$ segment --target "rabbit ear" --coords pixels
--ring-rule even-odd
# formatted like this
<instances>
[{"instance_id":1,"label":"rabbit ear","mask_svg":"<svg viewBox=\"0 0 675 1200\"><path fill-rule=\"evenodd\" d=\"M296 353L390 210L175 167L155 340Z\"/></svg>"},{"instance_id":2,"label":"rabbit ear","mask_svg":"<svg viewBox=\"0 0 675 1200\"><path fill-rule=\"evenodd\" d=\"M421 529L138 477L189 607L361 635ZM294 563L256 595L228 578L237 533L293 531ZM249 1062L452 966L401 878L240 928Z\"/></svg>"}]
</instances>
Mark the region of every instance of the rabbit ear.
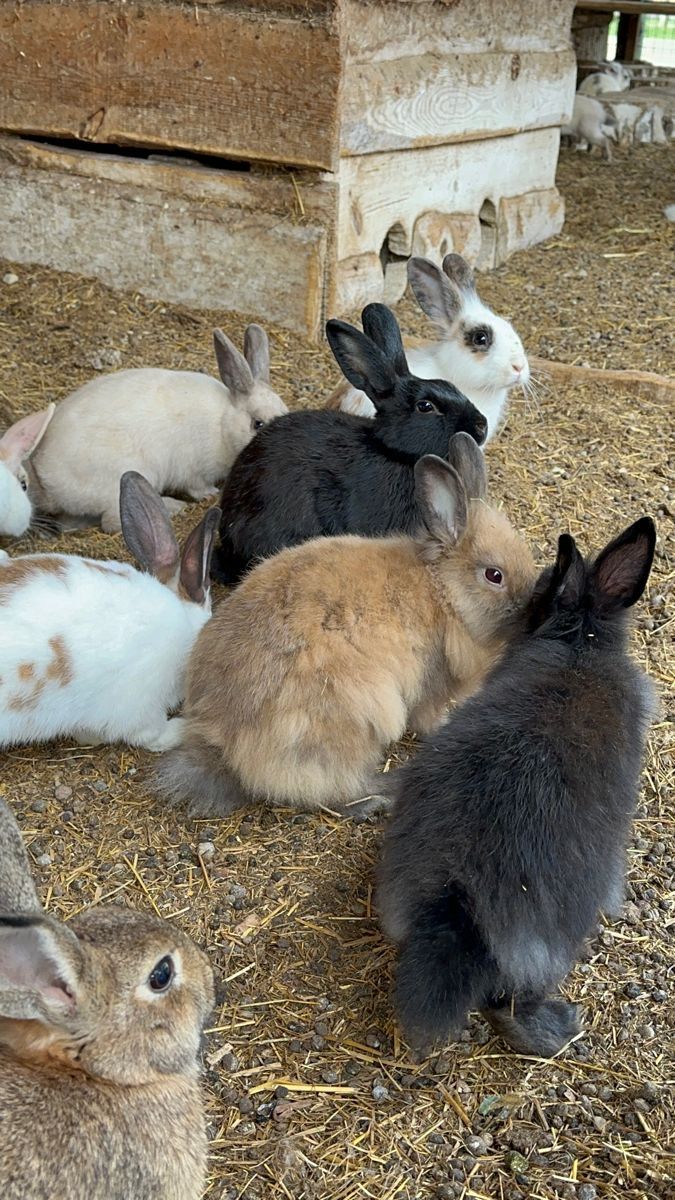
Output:
<instances>
[{"instance_id":1,"label":"rabbit ear","mask_svg":"<svg viewBox=\"0 0 675 1200\"><path fill-rule=\"evenodd\" d=\"M39 912L41 907L33 881L29 859L23 839L14 815L6 801L0 796L0 912L11 913L22 913Z\"/></svg>"},{"instance_id":2,"label":"rabbit ear","mask_svg":"<svg viewBox=\"0 0 675 1200\"><path fill-rule=\"evenodd\" d=\"M184 545L181 556L179 582L189 599L199 604L203 604L208 594L210 583L210 565L215 539L221 516L221 509L213 506L207 512L201 522L190 533Z\"/></svg>"},{"instance_id":3,"label":"rabbit ear","mask_svg":"<svg viewBox=\"0 0 675 1200\"><path fill-rule=\"evenodd\" d=\"M451 282L461 291L475 293L476 289L474 274L468 262L460 255L456 253L449 253L443 260L443 272Z\"/></svg>"},{"instance_id":4,"label":"rabbit ear","mask_svg":"<svg viewBox=\"0 0 675 1200\"><path fill-rule=\"evenodd\" d=\"M251 324L246 329L244 339L244 355L254 380L259 379L269 384L270 375L269 370L269 340L265 331L259 324Z\"/></svg>"},{"instance_id":5,"label":"rabbit ear","mask_svg":"<svg viewBox=\"0 0 675 1200\"><path fill-rule=\"evenodd\" d=\"M120 515L123 538L129 550L143 567L163 583L169 583L176 574L180 558L179 547L173 531L169 516L161 498L147 480L137 471L128 471L123 474L120 481Z\"/></svg>"},{"instance_id":6,"label":"rabbit ear","mask_svg":"<svg viewBox=\"0 0 675 1200\"><path fill-rule=\"evenodd\" d=\"M326 323L326 335L333 354L344 375L355 388L365 392L377 407L379 401L391 395L395 389L397 377L394 367L370 338L352 326L340 320L332 319Z\"/></svg>"},{"instance_id":7,"label":"rabbit ear","mask_svg":"<svg viewBox=\"0 0 675 1200\"><path fill-rule=\"evenodd\" d=\"M655 526L651 518L643 517L633 524L601 551L591 569L591 583L594 611L605 614L634 605L643 593L651 570L656 540Z\"/></svg>"},{"instance_id":8,"label":"rabbit ear","mask_svg":"<svg viewBox=\"0 0 675 1200\"><path fill-rule=\"evenodd\" d=\"M214 332L214 347L221 380L233 395L249 395L254 385L254 379L249 364L246 359L225 334L217 328Z\"/></svg>"},{"instance_id":9,"label":"rabbit ear","mask_svg":"<svg viewBox=\"0 0 675 1200\"><path fill-rule=\"evenodd\" d=\"M422 257L412 257L407 264L408 279L415 298L423 311L433 322L447 330L453 327L459 316L462 306L461 298L455 288L451 287L446 277L434 263Z\"/></svg>"},{"instance_id":10,"label":"rabbit ear","mask_svg":"<svg viewBox=\"0 0 675 1200\"><path fill-rule=\"evenodd\" d=\"M382 351L386 357L392 364L397 375L402 377L409 376L409 371L399 327L394 314L385 305L377 303L367 305L362 312L362 323L364 332Z\"/></svg>"},{"instance_id":11,"label":"rabbit ear","mask_svg":"<svg viewBox=\"0 0 675 1200\"><path fill-rule=\"evenodd\" d=\"M28 415L11 426L0 439L0 458L13 473L17 472L23 460L30 456L41 440L53 416L56 407L52 402L46 410Z\"/></svg>"},{"instance_id":12,"label":"rabbit ear","mask_svg":"<svg viewBox=\"0 0 675 1200\"><path fill-rule=\"evenodd\" d=\"M461 539L466 529L468 514L468 501L465 487L456 470L442 459L433 455L426 455L415 464L415 488L419 511L427 529L434 539L446 545L456 545Z\"/></svg>"},{"instance_id":13,"label":"rabbit ear","mask_svg":"<svg viewBox=\"0 0 675 1200\"><path fill-rule=\"evenodd\" d=\"M76 936L64 926L44 915L0 916L0 1015L14 1019L37 1020L50 1025L68 1026L77 1014L78 995L83 967L82 951Z\"/></svg>"},{"instance_id":14,"label":"rabbit ear","mask_svg":"<svg viewBox=\"0 0 675 1200\"><path fill-rule=\"evenodd\" d=\"M583 559L578 550L573 537L568 534L559 535L557 555L554 565L542 574L535 588L528 609L528 629L532 631L538 628L548 619L555 607L576 607L580 603L586 583L586 572Z\"/></svg>"},{"instance_id":15,"label":"rabbit ear","mask_svg":"<svg viewBox=\"0 0 675 1200\"><path fill-rule=\"evenodd\" d=\"M455 468L463 483L469 499L485 499L487 492L487 470L484 455L475 440L467 432L461 432L454 435L450 440L448 454L448 462Z\"/></svg>"}]
</instances>

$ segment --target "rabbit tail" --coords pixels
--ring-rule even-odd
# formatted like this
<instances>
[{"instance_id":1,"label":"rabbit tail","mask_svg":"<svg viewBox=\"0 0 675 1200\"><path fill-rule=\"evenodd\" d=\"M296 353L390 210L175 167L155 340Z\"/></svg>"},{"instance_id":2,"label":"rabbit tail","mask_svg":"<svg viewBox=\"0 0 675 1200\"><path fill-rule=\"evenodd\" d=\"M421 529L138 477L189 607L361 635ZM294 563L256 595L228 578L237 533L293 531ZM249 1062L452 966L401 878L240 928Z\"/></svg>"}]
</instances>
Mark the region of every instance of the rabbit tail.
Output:
<instances>
[{"instance_id":1,"label":"rabbit tail","mask_svg":"<svg viewBox=\"0 0 675 1200\"><path fill-rule=\"evenodd\" d=\"M412 1046L420 1050L428 1049L436 1042L459 1036L470 1009L481 1007L486 996L492 992L500 972L468 910L460 889L451 888L438 901L427 904L420 909L399 957L395 988L397 1007L402 1027Z\"/></svg>"},{"instance_id":2,"label":"rabbit tail","mask_svg":"<svg viewBox=\"0 0 675 1200\"><path fill-rule=\"evenodd\" d=\"M164 797L178 804L185 804L191 816L213 816L222 817L248 804L250 800L236 778L226 766L220 751L195 734L188 734L182 745L162 756L155 772L156 791Z\"/></svg>"}]
</instances>

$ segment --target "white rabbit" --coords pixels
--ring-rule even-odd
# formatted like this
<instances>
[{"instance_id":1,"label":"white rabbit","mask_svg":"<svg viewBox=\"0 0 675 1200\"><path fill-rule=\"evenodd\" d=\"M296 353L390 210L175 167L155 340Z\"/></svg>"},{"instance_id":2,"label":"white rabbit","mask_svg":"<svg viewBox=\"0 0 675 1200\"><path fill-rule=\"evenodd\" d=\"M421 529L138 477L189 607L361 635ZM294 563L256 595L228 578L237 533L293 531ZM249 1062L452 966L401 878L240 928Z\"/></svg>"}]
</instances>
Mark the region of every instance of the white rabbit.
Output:
<instances>
[{"instance_id":1,"label":"white rabbit","mask_svg":"<svg viewBox=\"0 0 675 1200\"><path fill-rule=\"evenodd\" d=\"M609 139L617 136L615 123L599 100L587 95L577 93L574 100L573 111L570 123L561 130L562 135L571 137L575 143L586 142L589 149L595 146L601 148L607 162L611 162L611 149Z\"/></svg>"},{"instance_id":2,"label":"white rabbit","mask_svg":"<svg viewBox=\"0 0 675 1200\"><path fill-rule=\"evenodd\" d=\"M618 62L602 63L598 70L587 76L579 86L578 93L589 96L598 96L606 93L626 91L630 88L632 77L631 71Z\"/></svg>"},{"instance_id":3,"label":"white rabbit","mask_svg":"<svg viewBox=\"0 0 675 1200\"><path fill-rule=\"evenodd\" d=\"M452 253L444 258L442 271L429 260L415 256L408 261L407 268L410 286L421 308L443 332L443 340L406 346L406 355L411 373L421 378L446 380L460 390L488 420L488 440L499 426L510 389L518 385L525 388L529 380L529 365L521 340L509 322L493 313L478 297L473 271L460 255ZM330 396L327 407L370 417L374 416L374 407L366 395L344 382Z\"/></svg>"},{"instance_id":4,"label":"white rabbit","mask_svg":"<svg viewBox=\"0 0 675 1200\"><path fill-rule=\"evenodd\" d=\"M50 404L46 410L30 414L16 422L0 438L0 535L19 537L29 528L33 514L32 505L28 495L28 480L24 462L36 448L54 414L55 404Z\"/></svg>"},{"instance_id":5,"label":"white rabbit","mask_svg":"<svg viewBox=\"0 0 675 1200\"><path fill-rule=\"evenodd\" d=\"M127 470L138 470L163 497L169 513L183 507L171 494L184 492L196 501L216 493L215 483L222 482L239 452L263 425L288 410L269 384L269 347L263 328L253 324L246 329L243 356L219 329L213 335L222 382L198 372L134 368L91 380L59 404L49 430L29 468L29 493L35 507L64 521L64 514L100 523L105 532L120 530L118 502L120 476Z\"/></svg>"},{"instance_id":6,"label":"white rabbit","mask_svg":"<svg viewBox=\"0 0 675 1200\"><path fill-rule=\"evenodd\" d=\"M212 507L188 537L181 554L162 500L143 477L132 471L122 476L119 501L124 538L131 552L151 574L146 574L125 563L49 554L0 559L0 747L70 736L87 743L123 741L159 752L180 741L181 719L167 717L183 698L185 670L191 647L210 614L209 578L210 556L221 510Z\"/></svg>"}]
</instances>

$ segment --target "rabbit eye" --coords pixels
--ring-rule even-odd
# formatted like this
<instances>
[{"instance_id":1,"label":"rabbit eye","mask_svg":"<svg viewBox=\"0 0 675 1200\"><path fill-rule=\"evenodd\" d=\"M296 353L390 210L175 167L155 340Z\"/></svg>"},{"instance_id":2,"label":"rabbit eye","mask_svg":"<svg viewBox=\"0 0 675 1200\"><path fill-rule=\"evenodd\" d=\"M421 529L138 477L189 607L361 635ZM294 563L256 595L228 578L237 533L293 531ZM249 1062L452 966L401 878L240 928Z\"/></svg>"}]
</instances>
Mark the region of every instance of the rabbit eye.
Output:
<instances>
[{"instance_id":1,"label":"rabbit eye","mask_svg":"<svg viewBox=\"0 0 675 1200\"><path fill-rule=\"evenodd\" d=\"M152 991L157 992L162 992L166 990L170 984L174 976L174 965L171 956L167 955L158 962L151 973L148 980L149 985Z\"/></svg>"},{"instance_id":2,"label":"rabbit eye","mask_svg":"<svg viewBox=\"0 0 675 1200\"><path fill-rule=\"evenodd\" d=\"M466 335L466 340L469 346L474 348L483 350L488 348L492 345L493 339L492 330L486 326L478 326L468 331Z\"/></svg>"},{"instance_id":3,"label":"rabbit eye","mask_svg":"<svg viewBox=\"0 0 675 1200\"><path fill-rule=\"evenodd\" d=\"M26 479L22 478L19 481L21 488L24 492L26 492L28 488L28 483Z\"/></svg>"},{"instance_id":4,"label":"rabbit eye","mask_svg":"<svg viewBox=\"0 0 675 1200\"><path fill-rule=\"evenodd\" d=\"M501 586L503 582L503 573L498 569L493 567L489 567L484 570L484 578L490 583L497 586Z\"/></svg>"},{"instance_id":5,"label":"rabbit eye","mask_svg":"<svg viewBox=\"0 0 675 1200\"><path fill-rule=\"evenodd\" d=\"M265 423L262 419L253 419L253 429L257 431L263 427Z\"/></svg>"},{"instance_id":6,"label":"rabbit eye","mask_svg":"<svg viewBox=\"0 0 675 1200\"><path fill-rule=\"evenodd\" d=\"M424 413L434 412L438 411L434 404L427 400L421 400L417 402L416 407L417 411Z\"/></svg>"}]
</instances>

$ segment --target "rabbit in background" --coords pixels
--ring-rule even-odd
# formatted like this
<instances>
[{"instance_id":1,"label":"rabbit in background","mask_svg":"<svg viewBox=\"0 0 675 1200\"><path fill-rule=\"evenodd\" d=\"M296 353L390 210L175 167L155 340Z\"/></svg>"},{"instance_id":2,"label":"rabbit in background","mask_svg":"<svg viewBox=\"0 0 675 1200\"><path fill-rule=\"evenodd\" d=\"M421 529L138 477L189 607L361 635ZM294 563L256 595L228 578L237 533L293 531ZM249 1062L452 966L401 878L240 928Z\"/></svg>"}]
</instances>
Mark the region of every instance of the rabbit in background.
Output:
<instances>
[{"instance_id":1,"label":"rabbit in background","mask_svg":"<svg viewBox=\"0 0 675 1200\"><path fill-rule=\"evenodd\" d=\"M269 384L269 346L266 332L258 325L248 326L242 355L220 329L214 332L214 344L222 383L205 373L150 368L128 369L93 379L59 403L47 432L25 467L28 484L28 496L33 507L68 526L99 522L106 533L120 531L120 518L118 502L120 477L129 470L139 471L162 496L168 513L175 513L185 506L173 493L185 493L197 501L216 494L216 484L221 484L237 455L259 429L288 410Z\"/></svg>"},{"instance_id":2,"label":"rabbit in background","mask_svg":"<svg viewBox=\"0 0 675 1200\"><path fill-rule=\"evenodd\" d=\"M584 561L571 536L561 535L555 564L542 573L526 614L527 632L514 640L477 693L463 703L413 760L391 777L395 808L385 835L376 902L384 932L401 948L396 974L396 1003L405 1035L419 1050L459 1034L470 1010L478 1008L515 1051L542 1056L554 1055L578 1030L576 1006L550 996L571 968L584 938L592 932L600 910L615 912L622 899L626 844L638 797L640 769L648 729L657 707L651 682L627 654L627 610L639 600L649 577L655 542L654 522L643 517L617 537L591 562Z\"/></svg>"},{"instance_id":3,"label":"rabbit in background","mask_svg":"<svg viewBox=\"0 0 675 1200\"><path fill-rule=\"evenodd\" d=\"M0 747L72 736L85 743L123 741L152 750L164 750L180 741L181 718L168 716L183 698L186 664L192 645L211 612L209 563L221 510L212 507L189 535L181 553L162 499L142 476L131 471L123 476L119 488L119 507L125 542L145 571L124 563L53 554L40 554L12 558L0 551Z\"/></svg>"},{"instance_id":4,"label":"rabbit in background","mask_svg":"<svg viewBox=\"0 0 675 1200\"><path fill-rule=\"evenodd\" d=\"M528 360L520 338L510 323L487 307L478 296L474 273L464 258L454 253L445 256L441 269L428 259L415 256L408 261L407 270L411 289L424 313L436 324L442 335L441 341L423 341L406 345L406 354L411 372L424 379L445 379L460 390L487 419L487 441L494 435L503 420L509 392L517 386L527 391L531 386ZM374 416L374 407L367 395L354 384L341 383L331 395L325 407L370 417Z\"/></svg>"},{"instance_id":5,"label":"rabbit in background","mask_svg":"<svg viewBox=\"0 0 675 1200\"><path fill-rule=\"evenodd\" d=\"M198 1063L201 1033L214 1003L213 973L207 958L180 930L157 917L113 907L95 907L74 917L67 925L43 912L32 880L28 857L14 817L5 800L0 797L0 1112L1 1116L0 1193L4 1200L150 1200L199 1200L205 1184L207 1144Z\"/></svg>"}]
</instances>

